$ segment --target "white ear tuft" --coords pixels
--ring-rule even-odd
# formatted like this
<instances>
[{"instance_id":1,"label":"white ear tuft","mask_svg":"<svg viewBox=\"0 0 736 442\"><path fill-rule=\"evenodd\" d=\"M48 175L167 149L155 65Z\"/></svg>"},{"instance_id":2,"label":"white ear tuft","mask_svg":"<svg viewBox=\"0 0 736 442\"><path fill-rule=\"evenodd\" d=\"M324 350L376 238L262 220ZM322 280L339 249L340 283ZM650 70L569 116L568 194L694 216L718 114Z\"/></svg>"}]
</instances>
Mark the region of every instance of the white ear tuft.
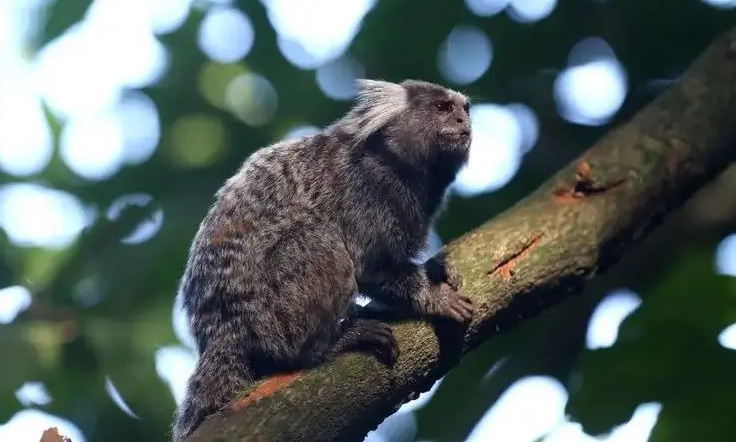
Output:
<instances>
[{"instance_id":1,"label":"white ear tuft","mask_svg":"<svg viewBox=\"0 0 736 442\"><path fill-rule=\"evenodd\" d=\"M379 130L395 117L407 110L408 102L405 88L399 84L386 81L365 79L357 79L356 84L357 95L354 106L342 121L343 127L353 134L356 144L364 141L371 135Z\"/></svg>"}]
</instances>

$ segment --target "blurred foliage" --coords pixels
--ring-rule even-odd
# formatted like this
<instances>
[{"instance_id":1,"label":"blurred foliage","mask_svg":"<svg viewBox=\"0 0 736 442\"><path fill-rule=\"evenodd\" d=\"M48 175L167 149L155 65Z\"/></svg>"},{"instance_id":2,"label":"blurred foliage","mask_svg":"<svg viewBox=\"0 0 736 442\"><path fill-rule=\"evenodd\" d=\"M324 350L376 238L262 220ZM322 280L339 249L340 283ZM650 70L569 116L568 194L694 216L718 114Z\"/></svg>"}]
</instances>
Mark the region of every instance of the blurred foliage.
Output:
<instances>
[{"instance_id":1,"label":"blurred foliage","mask_svg":"<svg viewBox=\"0 0 736 442\"><path fill-rule=\"evenodd\" d=\"M253 21L256 43L244 61L228 66L213 65L195 45L201 11L193 11L182 28L161 38L170 51L171 67L161 83L144 90L158 105L163 137L155 155L144 164L128 167L103 182L86 181L74 175L56 155L47 170L31 179L66 191L104 211L119 195L144 192L154 197L155 207L129 209L115 223L101 220L85 231L73 247L60 251L16 247L1 233L0 284L24 284L34 293L33 305L10 325L0 326L2 361L0 423L22 408L12 393L28 380L44 381L54 401L40 408L75 421L91 441L164 441L175 404L167 386L156 374L153 353L159 347L178 343L171 327L172 301L192 238L217 189L250 152L283 136L295 124L325 125L345 111L349 103L327 99L317 86L314 72L293 67L280 54L273 31L260 1L237 2ZM734 225L695 228L680 217L659 238L647 242L607 277L596 281L583 297L577 297L481 347L446 376L430 403L418 411L418 440L461 441L505 389L524 375L545 374L558 379L572 391L567 411L591 433L603 433L629 419L638 403L658 401L664 405L651 439L657 441L730 440L736 429L730 412L736 404L736 353L718 346L717 333L736 320L736 281L713 273L713 250L722 234ZM713 37L736 23L736 12L716 9L695 0L569 0L561 1L550 16L536 23L520 24L502 13L487 18L472 15L461 0L381 0L368 16L348 52L366 66L366 76L397 80L412 77L445 83L437 68L437 48L457 23L475 24L489 34L495 49L490 71L463 90L480 101L525 103L536 111L541 124L539 140L512 181L500 190L471 198L454 198L437 229L447 242L513 204L610 128L624 120L662 90L654 80L675 79ZM552 93L553 74L566 67L570 47L588 35L605 38L627 70L629 89L626 101L614 120L603 126L578 126L559 118ZM218 90L202 91L202 74L212 68L223 87L237 72L254 71L269 79L280 97L276 117L267 125L253 129L213 102ZM591 312L610 288L627 286L643 297L643 305L623 323L617 344L607 349L585 350L585 334ZM172 127L185 118L210 118L222 133L213 140L211 130L194 133L196 144L221 143L203 167L191 167L178 160ZM39 48L84 16L89 0L60 0L49 7ZM158 206L165 212L163 227L151 240L133 246L119 241ZM108 376L139 419L128 416L109 398L104 386ZM99 297L91 306L79 302L80 284L92 284ZM503 359L504 363L486 377L492 366ZM7 174L0 182L18 181ZM57 137L61 126L51 121Z\"/></svg>"}]
</instances>

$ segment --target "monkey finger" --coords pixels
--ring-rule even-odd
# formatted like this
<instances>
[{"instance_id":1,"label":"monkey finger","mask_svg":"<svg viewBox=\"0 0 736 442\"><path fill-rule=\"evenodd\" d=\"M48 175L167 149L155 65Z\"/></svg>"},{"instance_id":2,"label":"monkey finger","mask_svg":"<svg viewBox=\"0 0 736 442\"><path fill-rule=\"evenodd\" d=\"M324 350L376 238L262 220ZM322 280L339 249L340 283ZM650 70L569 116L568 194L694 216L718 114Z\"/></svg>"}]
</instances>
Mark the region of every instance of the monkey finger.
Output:
<instances>
[{"instance_id":1,"label":"monkey finger","mask_svg":"<svg viewBox=\"0 0 736 442\"><path fill-rule=\"evenodd\" d=\"M460 302L453 305L453 310L462 318L460 322L466 322L472 319L473 313L473 309L472 305L467 304Z\"/></svg>"},{"instance_id":2,"label":"monkey finger","mask_svg":"<svg viewBox=\"0 0 736 442\"><path fill-rule=\"evenodd\" d=\"M446 271L445 276L445 280L448 285L453 289L457 291L462 288L462 277L457 271L453 270L446 266L445 271Z\"/></svg>"},{"instance_id":3,"label":"monkey finger","mask_svg":"<svg viewBox=\"0 0 736 442\"><path fill-rule=\"evenodd\" d=\"M385 364L391 367L394 365L398 357L398 347L392 335L391 340L378 345L374 349L374 351L379 360Z\"/></svg>"}]
</instances>

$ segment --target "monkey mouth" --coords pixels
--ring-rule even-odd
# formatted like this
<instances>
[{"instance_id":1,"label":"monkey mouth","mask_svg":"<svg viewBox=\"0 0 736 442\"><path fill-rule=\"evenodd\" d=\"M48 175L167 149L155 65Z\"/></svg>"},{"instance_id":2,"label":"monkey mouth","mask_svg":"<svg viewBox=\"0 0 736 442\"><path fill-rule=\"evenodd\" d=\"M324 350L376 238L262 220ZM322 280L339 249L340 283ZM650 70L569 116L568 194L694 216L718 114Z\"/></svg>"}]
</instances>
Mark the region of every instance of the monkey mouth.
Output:
<instances>
[{"instance_id":1,"label":"monkey mouth","mask_svg":"<svg viewBox=\"0 0 736 442\"><path fill-rule=\"evenodd\" d=\"M464 129L460 129L462 130L442 131L440 134L441 136L450 141L457 142L465 143L469 141L471 136L470 130Z\"/></svg>"}]
</instances>

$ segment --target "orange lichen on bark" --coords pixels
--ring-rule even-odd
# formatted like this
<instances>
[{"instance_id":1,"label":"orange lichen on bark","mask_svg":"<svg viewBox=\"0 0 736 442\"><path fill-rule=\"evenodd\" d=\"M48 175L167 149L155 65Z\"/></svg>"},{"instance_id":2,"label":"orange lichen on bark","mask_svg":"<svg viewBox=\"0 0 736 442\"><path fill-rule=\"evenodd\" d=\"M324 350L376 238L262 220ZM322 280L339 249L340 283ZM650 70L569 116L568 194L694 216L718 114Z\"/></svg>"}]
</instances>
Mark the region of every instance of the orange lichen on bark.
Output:
<instances>
[{"instance_id":1,"label":"orange lichen on bark","mask_svg":"<svg viewBox=\"0 0 736 442\"><path fill-rule=\"evenodd\" d=\"M554 200L559 203L573 203L578 202L583 198L620 188L625 182L625 180L617 180L609 184L600 184L595 182L590 175L591 169L590 165L587 161L583 160L578 165L575 172L575 184L559 183L554 191Z\"/></svg>"},{"instance_id":2,"label":"orange lichen on bark","mask_svg":"<svg viewBox=\"0 0 736 442\"><path fill-rule=\"evenodd\" d=\"M537 247L542 238L543 234L541 234L534 237L517 253L506 259L488 273L491 276L500 276L507 281L513 274L515 268L519 261L523 259L529 255L533 249Z\"/></svg>"},{"instance_id":3,"label":"orange lichen on bark","mask_svg":"<svg viewBox=\"0 0 736 442\"><path fill-rule=\"evenodd\" d=\"M298 372L276 375L268 378L257 386L244 398L233 403L231 407L234 412L245 408L252 403L260 399L271 395L280 389L285 387L294 381L304 376L304 372Z\"/></svg>"},{"instance_id":4,"label":"orange lichen on bark","mask_svg":"<svg viewBox=\"0 0 736 442\"><path fill-rule=\"evenodd\" d=\"M71 442L71 440L67 437L60 435L57 427L53 427L46 429L43 433L41 437L40 442Z\"/></svg>"}]
</instances>

